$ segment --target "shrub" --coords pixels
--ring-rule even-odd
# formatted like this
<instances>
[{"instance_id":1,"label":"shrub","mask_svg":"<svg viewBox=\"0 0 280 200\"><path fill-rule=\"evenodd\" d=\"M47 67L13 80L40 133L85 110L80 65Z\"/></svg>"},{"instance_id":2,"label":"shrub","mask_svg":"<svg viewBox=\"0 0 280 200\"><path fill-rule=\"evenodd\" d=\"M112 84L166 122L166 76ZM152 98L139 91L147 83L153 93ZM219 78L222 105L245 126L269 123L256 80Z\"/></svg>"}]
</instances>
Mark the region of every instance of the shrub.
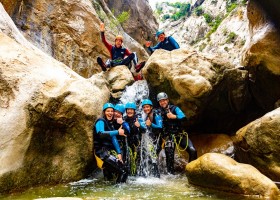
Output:
<instances>
[{"instance_id":1,"label":"shrub","mask_svg":"<svg viewBox=\"0 0 280 200\"><path fill-rule=\"evenodd\" d=\"M201 16L203 14L203 10L201 6L200 6L196 8L195 9L194 11L197 16Z\"/></svg>"},{"instance_id":2,"label":"shrub","mask_svg":"<svg viewBox=\"0 0 280 200\"><path fill-rule=\"evenodd\" d=\"M208 23L208 24L212 22L213 18L210 14L206 13L203 14L203 15L205 19L206 23Z\"/></svg>"},{"instance_id":3,"label":"shrub","mask_svg":"<svg viewBox=\"0 0 280 200\"><path fill-rule=\"evenodd\" d=\"M121 25L128 20L130 16L130 12L129 11L125 12L127 11L123 11L120 15L117 16L117 19L118 21Z\"/></svg>"}]
</instances>

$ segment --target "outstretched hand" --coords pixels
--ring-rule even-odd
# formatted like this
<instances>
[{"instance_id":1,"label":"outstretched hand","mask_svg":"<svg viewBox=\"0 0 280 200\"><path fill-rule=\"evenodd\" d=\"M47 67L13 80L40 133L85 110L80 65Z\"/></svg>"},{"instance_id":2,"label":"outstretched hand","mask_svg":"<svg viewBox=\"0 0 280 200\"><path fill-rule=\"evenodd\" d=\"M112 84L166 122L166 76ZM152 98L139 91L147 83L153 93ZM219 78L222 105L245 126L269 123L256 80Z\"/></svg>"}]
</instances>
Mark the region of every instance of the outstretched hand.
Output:
<instances>
[{"instance_id":1,"label":"outstretched hand","mask_svg":"<svg viewBox=\"0 0 280 200\"><path fill-rule=\"evenodd\" d=\"M146 47L150 47L151 45L151 41L146 41L145 44Z\"/></svg>"},{"instance_id":2,"label":"outstretched hand","mask_svg":"<svg viewBox=\"0 0 280 200\"><path fill-rule=\"evenodd\" d=\"M103 32L105 31L105 27L104 23L100 23L100 31Z\"/></svg>"}]
</instances>

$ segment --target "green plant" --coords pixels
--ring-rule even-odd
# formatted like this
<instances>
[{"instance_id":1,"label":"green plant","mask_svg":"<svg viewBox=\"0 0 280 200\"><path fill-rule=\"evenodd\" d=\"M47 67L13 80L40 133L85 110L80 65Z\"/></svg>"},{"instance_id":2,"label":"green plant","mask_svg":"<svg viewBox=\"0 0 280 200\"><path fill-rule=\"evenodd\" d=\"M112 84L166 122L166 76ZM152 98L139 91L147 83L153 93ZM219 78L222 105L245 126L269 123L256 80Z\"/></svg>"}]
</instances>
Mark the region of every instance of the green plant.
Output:
<instances>
[{"instance_id":1,"label":"green plant","mask_svg":"<svg viewBox=\"0 0 280 200\"><path fill-rule=\"evenodd\" d=\"M208 45L206 43L202 43L199 47L199 51L202 51L204 49L206 49L204 48Z\"/></svg>"},{"instance_id":2,"label":"green plant","mask_svg":"<svg viewBox=\"0 0 280 200\"><path fill-rule=\"evenodd\" d=\"M123 11L121 14L116 17L118 21L121 25L127 21L130 17L130 12L128 11Z\"/></svg>"},{"instance_id":3,"label":"green plant","mask_svg":"<svg viewBox=\"0 0 280 200\"><path fill-rule=\"evenodd\" d=\"M237 4L235 3L231 3L233 4L228 4L226 8L228 13L229 13L237 7Z\"/></svg>"},{"instance_id":4,"label":"green plant","mask_svg":"<svg viewBox=\"0 0 280 200\"><path fill-rule=\"evenodd\" d=\"M170 15L168 14L164 14L166 15L163 15L162 19L163 17L163 20L166 20L170 18Z\"/></svg>"},{"instance_id":5,"label":"green plant","mask_svg":"<svg viewBox=\"0 0 280 200\"><path fill-rule=\"evenodd\" d=\"M208 24L212 22L213 18L210 14L206 13L203 14L203 15L205 19L206 23L208 23Z\"/></svg>"},{"instance_id":6,"label":"green plant","mask_svg":"<svg viewBox=\"0 0 280 200\"><path fill-rule=\"evenodd\" d=\"M222 22L222 18L218 16L215 20L210 23L209 22L209 27L210 25L211 29L206 35L207 38L210 38L210 35L215 32L221 23Z\"/></svg>"},{"instance_id":7,"label":"green plant","mask_svg":"<svg viewBox=\"0 0 280 200\"><path fill-rule=\"evenodd\" d=\"M194 11L197 16L201 16L203 14L203 10L201 6L200 6L196 8L195 9Z\"/></svg>"},{"instance_id":8,"label":"green plant","mask_svg":"<svg viewBox=\"0 0 280 200\"><path fill-rule=\"evenodd\" d=\"M228 36L226 40L226 43L232 43L236 40L237 36L234 32L231 32Z\"/></svg>"}]
</instances>

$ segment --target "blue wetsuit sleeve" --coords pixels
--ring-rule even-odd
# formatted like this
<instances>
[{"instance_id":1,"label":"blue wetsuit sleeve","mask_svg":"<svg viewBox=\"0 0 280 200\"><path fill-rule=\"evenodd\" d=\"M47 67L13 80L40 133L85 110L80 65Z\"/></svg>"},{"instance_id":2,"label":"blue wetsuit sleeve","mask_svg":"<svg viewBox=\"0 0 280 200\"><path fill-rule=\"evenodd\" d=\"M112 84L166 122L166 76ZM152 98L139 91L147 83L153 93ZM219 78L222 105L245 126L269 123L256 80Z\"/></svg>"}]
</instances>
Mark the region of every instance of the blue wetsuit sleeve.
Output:
<instances>
[{"instance_id":1,"label":"blue wetsuit sleeve","mask_svg":"<svg viewBox=\"0 0 280 200\"><path fill-rule=\"evenodd\" d=\"M144 120L142 118L138 118L138 120L140 124L140 128L142 129L146 129L147 127Z\"/></svg>"},{"instance_id":2,"label":"blue wetsuit sleeve","mask_svg":"<svg viewBox=\"0 0 280 200\"><path fill-rule=\"evenodd\" d=\"M160 47L160 43L159 43L153 47L148 47L149 51L152 53L157 49L161 48Z\"/></svg>"},{"instance_id":3,"label":"blue wetsuit sleeve","mask_svg":"<svg viewBox=\"0 0 280 200\"><path fill-rule=\"evenodd\" d=\"M179 107L176 107L175 111L177 118L178 119L182 119L187 117L185 115Z\"/></svg>"},{"instance_id":4,"label":"blue wetsuit sleeve","mask_svg":"<svg viewBox=\"0 0 280 200\"><path fill-rule=\"evenodd\" d=\"M158 129L162 128L162 117L160 115L156 114L155 117L154 121L156 122L154 123L152 123L151 127L154 128L160 128Z\"/></svg>"},{"instance_id":5,"label":"blue wetsuit sleeve","mask_svg":"<svg viewBox=\"0 0 280 200\"><path fill-rule=\"evenodd\" d=\"M105 125L103 121L101 120L97 122L95 126L96 129L96 133L101 134L109 134L111 137L114 136L118 135L118 130L109 131L105 131L104 129Z\"/></svg>"},{"instance_id":6,"label":"blue wetsuit sleeve","mask_svg":"<svg viewBox=\"0 0 280 200\"><path fill-rule=\"evenodd\" d=\"M178 49L181 47L179 45L172 36L169 36L169 40L172 45L174 48L174 49Z\"/></svg>"},{"instance_id":7,"label":"blue wetsuit sleeve","mask_svg":"<svg viewBox=\"0 0 280 200\"><path fill-rule=\"evenodd\" d=\"M112 142L117 153L117 154L121 154L121 149L118 141L116 136L112 136Z\"/></svg>"},{"instance_id":8,"label":"blue wetsuit sleeve","mask_svg":"<svg viewBox=\"0 0 280 200\"><path fill-rule=\"evenodd\" d=\"M125 134L130 134L130 127L128 123L127 122L123 122L122 125L123 129L125 130Z\"/></svg>"}]
</instances>

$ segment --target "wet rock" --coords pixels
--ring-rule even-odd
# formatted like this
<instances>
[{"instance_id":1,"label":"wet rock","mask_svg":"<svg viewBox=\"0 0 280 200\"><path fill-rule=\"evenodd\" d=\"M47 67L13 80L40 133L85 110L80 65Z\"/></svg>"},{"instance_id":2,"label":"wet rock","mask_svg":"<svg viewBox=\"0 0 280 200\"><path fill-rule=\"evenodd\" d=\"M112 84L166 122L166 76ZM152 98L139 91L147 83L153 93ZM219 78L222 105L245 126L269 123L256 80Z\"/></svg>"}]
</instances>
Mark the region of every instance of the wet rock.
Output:
<instances>
[{"instance_id":1,"label":"wet rock","mask_svg":"<svg viewBox=\"0 0 280 200\"><path fill-rule=\"evenodd\" d=\"M196 185L217 190L230 192L239 194L244 195L249 195L267 198L272 199L277 199L279 194L279 190L275 184L268 178L262 174L255 168L251 165L238 163L229 157L222 154L214 153L208 153L195 160L188 164L186 168L187 174L188 179L190 183Z\"/></svg>"},{"instance_id":2,"label":"wet rock","mask_svg":"<svg viewBox=\"0 0 280 200\"><path fill-rule=\"evenodd\" d=\"M279 108L268 113L262 117L252 122L239 130L234 138L234 145L236 150L235 154L235 158L240 162L251 164L259 170L264 174L273 180L277 182L280 178L280 154L279 156L280 149L279 145L280 135L280 108Z\"/></svg>"},{"instance_id":3,"label":"wet rock","mask_svg":"<svg viewBox=\"0 0 280 200\"><path fill-rule=\"evenodd\" d=\"M150 58L143 69L143 73L145 78L149 83L154 92L151 93L155 96L157 92L165 91L170 98L171 102L180 107L185 112L192 130L198 130L201 132L234 132L251 120L259 116L260 109L255 106L251 101L251 95L248 86L248 72L236 69L220 57L215 57L208 55L185 49L181 49L170 51L166 51L161 49L155 51ZM249 114L248 110L254 109L254 112Z\"/></svg>"},{"instance_id":4,"label":"wet rock","mask_svg":"<svg viewBox=\"0 0 280 200\"><path fill-rule=\"evenodd\" d=\"M93 166L92 149L92 126L94 121L101 113L103 103L108 101L110 94L109 90L104 79L97 75L93 76L89 79L84 79L62 63L55 60L37 49L31 49L23 46L4 34L0 33L0 109L0 135L1 139L0 144L0 158L1 162L0 169L0 192L42 184L51 184L76 180L83 178L91 171Z\"/></svg>"},{"instance_id":5,"label":"wet rock","mask_svg":"<svg viewBox=\"0 0 280 200\"><path fill-rule=\"evenodd\" d=\"M119 66L113 67L107 70L104 74L105 79L107 80L109 85L108 86L110 89L112 97L117 99L121 97L123 91L127 85L131 85L134 81L134 79L131 72L130 71L127 66L123 65Z\"/></svg>"}]
</instances>

